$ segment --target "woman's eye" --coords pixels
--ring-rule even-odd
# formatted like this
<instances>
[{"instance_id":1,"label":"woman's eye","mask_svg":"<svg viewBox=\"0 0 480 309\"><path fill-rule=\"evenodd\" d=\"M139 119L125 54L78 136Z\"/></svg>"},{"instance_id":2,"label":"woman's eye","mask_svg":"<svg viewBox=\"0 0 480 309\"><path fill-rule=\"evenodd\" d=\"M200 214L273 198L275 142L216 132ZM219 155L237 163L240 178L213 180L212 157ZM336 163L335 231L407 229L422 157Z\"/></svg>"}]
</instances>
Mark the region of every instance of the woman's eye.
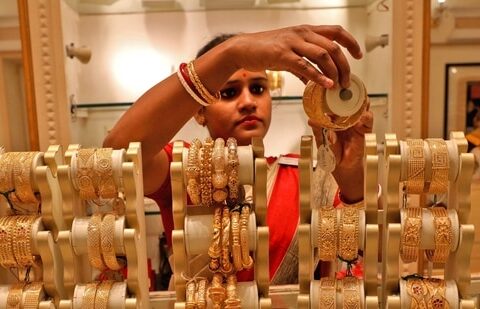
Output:
<instances>
[{"instance_id":1,"label":"woman's eye","mask_svg":"<svg viewBox=\"0 0 480 309\"><path fill-rule=\"evenodd\" d=\"M255 85L251 85L250 88L251 93L256 94L261 94L263 93L265 89L262 85L256 84Z\"/></svg>"},{"instance_id":2,"label":"woman's eye","mask_svg":"<svg viewBox=\"0 0 480 309\"><path fill-rule=\"evenodd\" d=\"M236 89L234 88L228 88L226 89L222 89L220 93L222 98L225 99L229 99L235 97L235 96L237 93Z\"/></svg>"}]
</instances>

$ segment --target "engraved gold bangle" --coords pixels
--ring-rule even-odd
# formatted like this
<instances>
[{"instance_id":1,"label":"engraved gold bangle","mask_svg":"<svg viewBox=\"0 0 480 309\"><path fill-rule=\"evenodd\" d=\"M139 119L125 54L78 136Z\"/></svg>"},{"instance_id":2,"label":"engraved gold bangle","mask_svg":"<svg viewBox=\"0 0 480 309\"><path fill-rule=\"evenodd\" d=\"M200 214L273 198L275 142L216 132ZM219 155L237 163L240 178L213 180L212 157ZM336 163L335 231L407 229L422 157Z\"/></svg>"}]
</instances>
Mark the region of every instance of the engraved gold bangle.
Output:
<instances>
[{"instance_id":1,"label":"engraved gold bangle","mask_svg":"<svg viewBox=\"0 0 480 309\"><path fill-rule=\"evenodd\" d=\"M251 269L253 266L253 260L250 255L249 244L249 233L248 226L250 215L250 207L245 204L242 208L240 218L240 241L241 245L242 263L242 267L246 269Z\"/></svg>"},{"instance_id":2,"label":"engraved gold bangle","mask_svg":"<svg viewBox=\"0 0 480 309\"><path fill-rule=\"evenodd\" d=\"M227 281L226 288L227 299L225 301L225 309L240 309L241 307L241 302L237 294L237 282L236 275L232 274L227 277Z\"/></svg>"},{"instance_id":3,"label":"engraved gold bangle","mask_svg":"<svg viewBox=\"0 0 480 309\"><path fill-rule=\"evenodd\" d=\"M207 280L205 279L200 279L198 283L197 284L197 296L196 301L197 309L206 309L207 301L206 303L206 298Z\"/></svg>"},{"instance_id":4,"label":"engraved gold bangle","mask_svg":"<svg viewBox=\"0 0 480 309\"><path fill-rule=\"evenodd\" d=\"M414 278L410 278L412 279L408 279L406 284L407 290L408 295L411 297L411 303L410 307L411 309L422 308L427 308L426 299L426 297L428 293L428 291L424 282L422 279Z\"/></svg>"},{"instance_id":5,"label":"engraved gold bangle","mask_svg":"<svg viewBox=\"0 0 480 309\"><path fill-rule=\"evenodd\" d=\"M98 286L95 297L95 309L107 309L110 291L113 285L113 281L109 280L101 282Z\"/></svg>"},{"instance_id":6,"label":"engraved gold bangle","mask_svg":"<svg viewBox=\"0 0 480 309\"><path fill-rule=\"evenodd\" d=\"M221 248L222 250L220 264L222 273L229 274L233 270L233 266L230 260L230 233L231 227L230 216L230 212L228 207L224 207L222 214L222 241Z\"/></svg>"},{"instance_id":7,"label":"engraved gold bangle","mask_svg":"<svg viewBox=\"0 0 480 309\"><path fill-rule=\"evenodd\" d=\"M446 209L442 207L432 207L431 210L432 213L435 231L434 236L435 246L435 250L427 250L425 251L427 259L432 262L439 263L445 263L447 260L450 252L452 241L453 235L452 226L450 218Z\"/></svg>"},{"instance_id":8,"label":"engraved gold bangle","mask_svg":"<svg viewBox=\"0 0 480 309\"><path fill-rule=\"evenodd\" d=\"M201 167L200 174L200 178L201 198L203 206L212 206L212 186L211 182L212 174L211 161L212 163L213 140L209 137L207 137L204 142L202 149L200 151Z\"/></svg>"},{"instance_id":9,"label":"engraved gold bangle","mask_svg":"<svg viewBox=\"0 0 480 309\"><path fill-rule=\"evenodd\" d=\"M93 200L99 198L95 190L95 174L94 167L95 155L96 149L79 149L77 153L77 168L76 175L80 198L84 200Z\"/></svg>"},{"instance_id":10,"label":"engraved gold bangle","mask_svg":"<svg viewBox=\"0 0 480 309\"><path fill-rule=\"evenodd\" d=\"M217 138L215 141L212 159L213 169L214 167L214 173L212 176L212 185L214 189L213 196L213 200L218 203L224 202L228 196L228 192L224 189L228 183L228 179L227 175L225 171L225 143L223 138Z\"/></svg>"},{"instance_id":11,"label":"engraved gold bangle","mask_svg":"<svg viewBox=\"0 0 480 309\"><path fill-rule=\"evenodd\" d=\"M343 308L361 308L360 282L359 278L353 277L346 277L342 280L343 286L342 284L343 300Z\"/></svg>"},{"instance_id":12,"label":"engraved gold bangle","mask_svg":"<svg viewBox=\"0 0 480 309\"><path fill-rule=\"evenodd\" d=\"M15 225L13 221L13 216L6 216L0 218L0 265L5 268L15 267L17 264L13 250L13 245L12 247Z\"/></svg>"},{"instance_id":13,"label":"engraved gold bangle","mask_svg":"<svg viewBox=\"0 0 480 309\"><path fill-rule=\"evenodd\" d=\"M43 288L43 283L41 282L34 282L27 284L24 289L25 291L25 298L23 302L23 309L37 309L41 300Z\"/></svg>"},{"instance_id":14,"label":"engraved gold bangle","mask_svg":"<svg viewBox=\"0 0 480 309\"><path fill-rule=\"evenodd\" d=\"M229 198L234 204L238 198L238 194L239 188L238 190L239 182L238 176L239 160L237 150L237 142L235 138L231 137L227 139L227 146L228 154L227 158L228 166L228 180Z\"/></svg>"},{"instance_id":15,"label":"engraved gold bangle","mask_svg":"<svg viewBox=\"0 0 480 309\"><path fill-rule=\"evenodd\" d=\"M35 216L30 216L24 215L22 216L17 216L13 217L13 221L15 225L14 231L13 241L12 246L16 261L18 266L22 267L26 267L34 265L35 261L35 257L33 255L31 250L32 244L32 232L33 224L37 217Z\"/></svg>"},{"instance_id":16,"label":"engraved gold bangle","mask_svg":"<svg viewBox=\"0 0 480 309\"><path fill-rule=\"evenodd\" d=\"M357 258L358 252L359 223L359 211L358 209L342 207L341 210L340 221L339 236L338 243L339 255L342 259L347 261L351 261Z\"/></svg>"},{"instance_id":17,"label":"engraved gold bangle","mask_svg":"<svg viewBox=\"0 0 480 309\"><path fill-rule=\"evenodd\" d=\"M122 268L122 265L118 261L116 257L115 250L114 242L115 232L115 214L107 214L102 218L101 229L101 248L103 259L107 267L112 270L118 270Z\"/></svg>"},{"instance_id":18,"label":"engraved gold bangle","mask_svg":"<svg viewBox=\"0 0 480 309\"><path fill-rule=\"evenodd\" d=\"M406 187L406 193L410 193L417 194L423 193L425 177L425 166L424 145L424 141L421 139L407 139L406 142L408 146L407 174Z\"/></svg>"},{"instance_id":19,"label":"engraved gold bangle","mask_svg":"<svg viewBox=\"0 0 480 309\"><path fill-rule=\"evenodd\" d=\"M86 284L84 292L82 299L82 308L91 309L96 309L95 302L97 290L98 282L92 282L87 284Z\"/></svg>"},{"instance_id":20,"label":"engraved gold bangle","mask_svg":"<svg viewBox=\"0 0 480 309\"><path fill-rule=\"evenodd\" d=\"M449 162L448 148L445 140L441 139L427 139L427 140L431 153L432 177L427 192L436 194L439 193L444 193L448 191Z\"/></svg>"},{"instance_id":21,"label":"engraved gold bangle","mask_svg":"<svg viewBox=\"0 0 480 309\"><path fill-rule=\"evenodd\" d=\"M243 269L242 260L241 250L240 237L240 212L238 211L232 211L231 214L231 222L232 250L232 255L233 265L236 271L239 271Z\"/></svg>"},{"instance_id":22,"label":"engraved gold bangle","mask_svg":"<svg viewBox=\"0 0 480 309\"><path fill-rule=\"evenodd\" d=\"M213 104L219 101L221 97L219 92L217 92L213 95L207 90L201 81L196 72L194 67L194 63L195 62L191 61L188 64L188 71L190 79L192 82L198 94L199 93L201 97L201 98L209 104Z\"/></svg>"},{"instance_id":23,"label":"engraved gold bangle","mask_svg":"<svg viewBox=\"0 0 480 309\"><path fill-rule=\"evenodd\" d=\"M427 302L427 308L444 309L449 309L450 305L446 297L446 284L444 280L436 278L428 278L423 280L426 286L430 296Z\"/></svg>"},{"instance_id":24,"label":"engraved gold bangle","mask_svg":"<svg viewBox=\"0 0 480 309\"><path fill-rule=\"evenodd\" d=\"M14 189L13 172L13 157L19 153L17 153L8 152L3 154L0 157L0 192L4 193L12 191Z\"/></svg>"},{"instance_id":25,"label":"engraved gold bangle","mask_svg":"<svg viewBox=\"0 0 480 309\"><path fill-rule=\"evenodd\" d=\"M222 206L216 206L214 211L213 222L213 232L212 241L208 251L208 253L211 259L209 264L209 268L211 271L215 271L219 269L220 264L219 260L222 252L221 247L221 241L222 219Z\"/></svg>"},{"instance_id":26,"label":"engraved gold bangle","mask_svg":"<svg viewBox=\"0 0 480 309\"><path fill-rule=\"evenodd\" d=\"M404 225L402 231L401 243L400 248L400 255L404 263L409 263L417 261L419 249L422 230L422 209L418 207L412 208L404 208L405 214L405 218Z\"/></svg>"},{"instance_id":27,"label":"engraved gold bangle","mask_svg":"<svg viewBox=\"0 0 480 309\"><path fill-rule=\"evenodd\" d=\"M105 199L114 198L118 195L117 187L114 180L113 176L112 155L113 151L112 148L98 148L95 153L94 167L98 181L97 190L98 188L98 196Z\"/></svg>"},{"instance_id":28,"label":"engraved gold bangle","mask_svg":"<svg viewBox=\"0 0 480 309\"><path fill-rule=\"evenodd\" d=\"M320 207L318 212L319 218L318 233L318 237L317 241L319 252L319 256L320 260L325 261L335 261L337 256L337 216L336 209L332 206L325 207Z\"/></svg>"},{"instance_id":29,"label":"engraved gold bangle","mask_svg":"<svg viewBox=\"0 0 480 309\"><path fill-rule=\"evenodd\" d=\"M106 267L102 258L101 251L101 231L102 215L97 213L92 215L90 219L88 224L87 241L87 248L88 258L91 266L95 267L95 268L103 271Z\"/></svg>"},{"instance_id":30,"label":"engraved gold bangle","mask_svg":"<svg viewBox=\"0 0 480 309\"><path fill-rule=\"evenodd\" d=\"M17 309L21 308L22 299L23 295L23 291L24 283L15 283L9 287L9 290L7 298L7 309Z\"/></svg>"},{"instance_id":31,"label":"engraved gold bangle","mask_svg":"<svg viewBox=\"0 0 480 309\"><path fill-rule=\"evenodd\" d=\"M37 152L22 152L17 158L14 164L13 169L13 178L14 182L15 190L16 203L29 204L33 204L38 207L39 202L36 196L32 186L33 170L33 161L34 157L39 153ZM34 209L37 210L36 206Z\"/></svg>"},{"instance_id":32,"label":"engraved gold bangle","mask_svg":"<svg viewBox=\"0 0 480 309\"><path fill-rule=\"evenodd\" d=\"M214 273L212 279L211 285L208 289L208 297L211 299L213 306L214 309L221 309L224 301L226 297L226 290L223 286L222 284L223 280L223 275L220 273Z\"/></svg>"},{"instance_id":33,"label":"engraved gold bangle","mask_svg":"<svg viewBox=\"0 0 480 309\"><path fill-rule=\"evenodd\" d=\"M325 277L320 279L319 302L319 308L332 309L336 309L336 292L337 294L336 280L332 278Z\"/></svg>"},{"instance_id":34,"label":"engraved gold bangle","mask_svg":"<svg viewBox=\"0 0 480 309\"><path fill-rule=\"evenodd\" d=\"M186 292L185 309L196 309L196 299L195 295L196 289L196 283L194 280L190 280L190 281L186 283Z\"/></svg>"},{"instance_id":35,"label":"engraved gold bangle","mask_svg":"<svg viewBox=\"0 0 480 309\"><path fill-rule=\"evenodd\" d=\"M203 146L198 138L194 138L190 147L188 151L188 157L186 173L187 177L187 192L193 205L200 205L201 201L200 194L200 185L198 181L198 177L200 176L200 163L198 158L199 154L199 150Z\"/></svg>"}]
</instances>

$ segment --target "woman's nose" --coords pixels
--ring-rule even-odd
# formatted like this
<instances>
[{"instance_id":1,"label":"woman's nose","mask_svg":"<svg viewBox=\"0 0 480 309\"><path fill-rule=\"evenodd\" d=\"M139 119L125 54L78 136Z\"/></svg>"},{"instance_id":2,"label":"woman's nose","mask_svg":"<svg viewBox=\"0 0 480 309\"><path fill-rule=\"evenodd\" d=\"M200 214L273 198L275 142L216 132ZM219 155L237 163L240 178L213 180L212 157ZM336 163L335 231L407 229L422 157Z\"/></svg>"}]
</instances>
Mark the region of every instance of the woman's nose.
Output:
<instances>
[{"instance_id":1,"label":"woman's nose","mask_svg":"<svg viewBox=\"0 0 480 309\"><path fill-rule=\"evenodd\" d=\"M240 110L254 110L257 108L257 104L256 99L248 89L243 91L239 98L238 102L238 106Z\"/></svg>"}]
</instances>

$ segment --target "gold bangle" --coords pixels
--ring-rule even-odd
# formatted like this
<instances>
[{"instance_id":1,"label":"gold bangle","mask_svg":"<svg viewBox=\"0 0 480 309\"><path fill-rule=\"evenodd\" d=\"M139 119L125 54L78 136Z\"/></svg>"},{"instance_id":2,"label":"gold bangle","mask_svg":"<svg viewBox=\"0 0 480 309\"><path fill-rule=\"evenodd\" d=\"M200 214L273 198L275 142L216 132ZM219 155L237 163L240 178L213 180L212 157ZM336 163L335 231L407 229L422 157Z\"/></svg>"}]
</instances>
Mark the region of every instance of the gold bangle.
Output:
<instances>
[{"instance_id":1,"label":"gold bangle","mask_svg":"<svg viewBox=\"0 0 480 309\"><path fill-rule=\"evenodd\" d=\"M34 265L35 258L32 254L31 248L32 242L32 232L33 224L37 217L35 216L22 215L13 217L14 227L13 243L12 244L14 254L18 266L22 267L26 267Z\"/></svg>"},{"instance_id":2,"label":"gold bangle","mask_svg":"<svg viewBox=\"0 0 480 309\"><path fill-rule=\"evenodd\" d=\"M231 137L227 139L228 161L228 168L229 172L228 179L229 198L234 204L238 198L239 184L238 173L239 163L237 142L235 138Z\"/></svg>"},{"instance_id":3,"label":"gold bangle","mask_svg":"<svg viewBox=\"0 0 480 309\"><path fill-rule=\"evenodd\" d=\"M209 268L212 272L218 270L219 266L219 259L221 255L221 248L220 244L221 240L222 220L222 206L216 206L214 211L213 222L213 235L211 244L209 248L208 253L211 259L209 264Z\"/></svg>"},{"instance_id":4,"label":"gold bangle","mask_svg":"<svg viewBox=\"0 0 480 309\"><path fill-rule=\"evenodd\" d=\"M79 195L82 200L93 200L99 198L95 190L95 178L94 163L95 159L94 156L97 149L79 149L77 153L77 166L76 177L79 191Z\"/></svg>"},{"instance_id":5,"label":"gold bangle","mask_svg":"<svg viewBox=\"0 0 480 309\"><path fill-rule=\"evenodd\" d=\"M15 225L13 220L14 216L7 216L0 218L0 265L5 268L14 267L18 264L16 262L12 244L13 242L13 237L15 233Z\"/></svg>"},{"instance_id":6,"label":"gold bangle","mask_svg":"<svg viewBox=\"0 0 480 309\"><path fill-rule=\"evenodd\" d=\"M122 265L118 261L116 257L114 244L115 230L115 219L116 219L114 214L106 214L103 218L101 225L101 248L103 259L107 267L112 270L118 270L122 268Z\"/></svg>"},{"instance_id":7,"label":"gold bangle","mask_svg":"<svg viewBox=\"0 0 480 309\"><path fill-rule=\"evenodd\" d=\"M347 261L351 261L357 258L358 252L359 223L359 210L352 208L346 208L341 208L340 222L339 239L338 238L339 246L339 255L342 259Z\"/></svg>"},{"instance_id":8,"label":"gold bangle","mask_svg":"<svg viewBox=\"0 0 480 309\"><path fill-rule=\"evenodd\" d=\"M336 280L332 278L324 277L320 279L319 300L319 308L332 309L336 309L336 295L337 291Z\"/></svg>"},{"instance_id":9,"label":"gold bangle","mask_svg":"<svg viewBox=\"0 0 480 309\"><path fill-rule=\"evenodd\" d=\"M100 148L95 151L94 169L97 175L98 183L97 190L98 188L98 196L105 199L117 197L118 193L116 185L113 176L112 155L113 151L112 148Z\"/></svg>"},{"instance_id":10,"label":"gold bangle","mask_svg":"<svg viewBox=\"0 0 480 309\"><path fill-rule=\"evenodd\" d=\"M346 277L342 280L343 304L343 308L361 308L360 282L359 278L353 277Z\"/></svg>"},{"instance_id":11,"label":"gold bangle","mask_svg":"<svg viewBox=\"0 0 480 309\"><path fill-rule=\"evenodd\" d=\"M202 149L200 149L200 155L201 163L200 178L201 198L203 206L212 206L212 186L211 182L212 174L211 166L212 158L213 144L213 140L209 137L207 137L204 142Z\"/></svg>"},{"instance_id":12,"label":"gold bangle","mask_svg":"<svg viewBox=\"0 0 480 309\"><path fill-rule=\"evenodd\" d=\"M37 309L41 300L42 293L43 289L43 282L31 282L33 283L28 283L25 287L25 298L23 304L23 309Z\"/></svg>"},{"instance_id":13,"label":"gold bangle","mask_svg":"<svg viewBox=\"0 0 480 309\"><path fill-rule=\"evenodd\" d=\"M222 251L221 258L221 262L220 264L222 273L229 274L233 270L233 266L230 260L230 232L231 228L230 217L230 213L229 208L225 206L222 213L222 243L221 247Z\"/></svg>"},{"instance_id":14,"label":"gold bangle","mask_svg":"<svg viewBox=\"0 0 480 309\"><path fill-rule=\"evenodd\" d=\"M422 308L427 308L426 300L425 299L428 293L428 291L424 282L422 279L413 278L409 279L408 279L406 284L407 290L408 295L411 297L411 303L410 307L411 309Z\"/></svg>"},{"instance_id":15,"label":"gold bangle","mask_svg":"<svg viewBox=\"0 0 480 309\"><path fill-rule=\"evenodd\" d=\"M221 273L214 273L212 279L211 285L208 290L208 297L212 300L213 306L214 309L221 309L224 301L226 297L226 290L223 286L222 284L223 280L223 277Z\"/></svg>"},{"instance_id":16,"label":"gold bangle","mask_svg":"<svg viewBox=\"0 0 480 309\"><path fill-rule=\"evenodd\" d=\"M0 157L0 192L5 193L9 192L13 190L14 190L13 171L13 157L19 153L6 152L8 153L3 153Z\"/></svg>"},{"instance_id":17,"label":"gold bangle","mask_svg":"<svg viewBox=\"0 0 480 309\"><path fill-rule=\"evenodd\" d=\"M97 213L92 215L90 219L88 224L87 241L87 248L88 258L91 266L95 268L103 271L106 267L102 258L101 253L101 232L102 214Z\"/></svg>"},{"instance_id":18,"label":"gold bangle","mask_svg":"<svg viewBox=\"0 0 480 309\"><path fill-rule=\"evenodd\" d=\"M190 281L186 283L186 292L185 309L196 309L196 299L195 295L196 289L196 283L194 280L190 280Z\"/></svg>"},{"instance_id":19,"label":"gold bangle","mask_svg":"<svg viewBox=\"0 0 480 309\"><path fill-rule=\"evenodd\" d=\"M197 285L197 296L196 301L197 309L206 309L206 303L207 305L206 298L207 280L205 279L200 279Z\"/></svg>"},{"instance_id":20,"label":"gold bangle","mask_svg":"<svg viewBox=\"0 0 480 309\"><path fill-rule=\"evenodd\" d=\"M424 145L424 141L421 139L407 139L406 142L409 149L408 153L407 168L406 193L410 193L417 194L423 193L424 188L425 174L425 166Z\"/></svg>"},{"instance_id":21,"label":"gold bangle","mask_svg":"<svg viewBox=\"0 0 480 309\"><path fill-rule=\"evenodd\" d=\"M337 214L336 209L332 206L328 206L326 207L320 207L318 213L319 217L318 232L318 239L317 239L319 254L319 259L323 261L335 261L337 256Z\"/></svg>"},{"instance_id":22,"label":"gold bangle","mask_svg":"<svg viewBox=\"0 0 480 309\"><path fill-rule=\"evenodd\" d=\"M217 138L215 141L212 158L212 161L214 172L212 176L212 185L215 190L214 191L212 196L214 201L218 203L223 203L228 196L228 192L224 189L227 185L228 179L227 175L225 171L225 143L223 138Z\"/></svg>"},{"instance_id":23,"label":"gold bangle","mask_svg":"<svg viewBox=\"0 0 480 309\"><path fill-rule=\"evenodd\" d=\"M408 263L415 262L418 257L419 248L420 244L420 239L422 231L422 209L418 207L413 208L409 207L410 208L405 208L405 218L404 225L402 231L401 243L400 248L400 255L404 263Z\"/></svg>"},{"instance_id":24,"label":"gold bangle","mask_svg":"<svg viewBox=\"0 0 480 309\"><path fill-rule=\"evenodd\" d=\"M114 282L111 280L101 282L98 286L97 289L95 296L95 309L107 309L110 291L112 287Z\"/></svg>"},{"instance_id":25,"label":"gold bangle","mask_svg":"<svg viewBox=\"0 0 480 309\"><path fill-rule=\"evenodd\" d=\"M23 295L23 291L24 283L22 282L23 283L18 283L12 284L9 288L9 290L7 298L7 309L17 309L21 308L22 299Z\"/></svg>"},{"instance_id":26,"label":"gold bangle","mask_svg":"<svg viewBox=\"0 0 480 309\"><path fill-rule=\"evenodd\" d=\"M200 163L198 157L200 148L203 146L198 138L194 138L190 147L188 151L188 159L186 172L187 178L187 192L193 205L200 205L201 201L200 194L200 186L198 182L198 178L200 174Z\"/></svg>"},{"instance_id":27,"label":"gold bangle","mask_svg":"<svg viewBox=\"0 0 480 309\"><path fill-rule=\"evenodd\" d=\"M226 290L227 298L225 301L225 309L240 309L241 307L241 302L237 295L237 282L236 275L232 274L227 277L227 284Z\"/></svg>"},{"instance_id":28,"label":"gold bangle","mask_svg":"<svg viewBox=\"0 0 480 309\"><path fill-rule=\"evenodd\" d=\"M444 193L448 191L449 162L449 158L448 149L446 142L442 139L426 139L428 144L431 152L432 175L427 192L436 194L439 193Z\"/></svg>"},{"instance_id":29,"label":"gold bangle","mask_svg":"<svg viewBox=\"0 0 480 309\"><path fill-rule=\"evenodd\" d=\"M192 82L196 90L200 95L202 99L210 105L211 104L218 102L221 98L220 92L216 92L213 96L205 87L198 76L195 70L193 61L190 61L187 66L190 79Z\"/></svg>"},{"instance_id":30,"label":"gold bangle","mask_svg":"<svg viewBox=\"0 0 480 309\"><path fill-rule=\"evenodd\" d=\"M82 299L82 308L91 309L96 309L95 302L98 284L100 284L97 282L94 282L86 284L84 292Z\"/></svg>"},{"instance_id":31,"label":"gold bangle","mask_svg":"<svg viewBox=\"0 0 480 309\"><path fill-rule=\"evenodd\" d=\"M428 278L423 280L429 292L430 298L428 299L427 306L429 308L436 308L434 309L441 308L446 309L450 307L450 305L446 297L446 283L444 280L436 278Z\"/></svg>"},{"instance_id":32,"label":"gold bangle","mask_svg":"<svg viewBox=\"0 0 480 309\"><path fill-rule=\"evenodd\" d=\"M445 263L447 260L450 252L452 241L453 235L452 226L450 218L446 209L442 207L432 207L431 210L433 217L435 232L434 234L435 248L434 250L425 250L426 256L429 261L437 263Z\"/></svg>"},{"instance_id":33,"label":"gold bangle","mask_svg":"<svg viewBox=\"0 0 480 309\"><path fill-rule=\"evenodd\" d=\"M340 191L339 196L340 200L343 206L349 208L355 208L361 210L365 210L365 202L363 198L361 201L360 201L353 203L348 203L344 202L343 198Z\"/></svg>"},{"instance_id":34,"label":"gold bangle","mask_svg":"<svg viewBox=\"0 0 480 309\"><path fill-rule=\"evenodd\" d=\"M232 255L233 265L236 271L239 271L243 269L242 260L241 250L240 237L240 212L238 211L232 211L231 214L231 222L232 250Z\"/></svg>"},{"instance_id":35,"label":"gold bangle","mask_svg":"<svg viewBox=\"0 0 480 309\"><path fill-rule=\"evenodd\" d=\"M39 200L38 200L32 187L32 171L33 159L39 152L22 152L17 156L15 161L13 165L13 179L15 190L14 194L11 195L14 204L33 204L32 211L38 211Z\"/></svg>"},{"instance_id":36,"label":"gold bangle","mask_svg":"<svg viewBox=\"0 0 480 309\"><path fill-rule=\"evenodd\" d=\"M253 266L253 260L250 255L249 244L249 233L248 226L250 215L250 206L244 205L241 210L240 223L240 237L241 245L242 263L242 267L246 269L251 269Z\"/></svg>"}]
</instances>

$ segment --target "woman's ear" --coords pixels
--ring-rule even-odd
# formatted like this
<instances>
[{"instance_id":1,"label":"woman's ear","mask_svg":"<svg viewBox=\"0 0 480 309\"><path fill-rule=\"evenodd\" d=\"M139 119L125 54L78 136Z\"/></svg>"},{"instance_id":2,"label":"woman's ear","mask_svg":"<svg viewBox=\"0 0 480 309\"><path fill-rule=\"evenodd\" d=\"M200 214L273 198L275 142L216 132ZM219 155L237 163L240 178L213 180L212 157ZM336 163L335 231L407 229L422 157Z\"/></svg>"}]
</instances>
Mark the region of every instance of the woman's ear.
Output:
<instances>
[{"instance_id":1,"label":"woman's ear","mask_svg":"<svg viewBox=\"0 0 480 309\"><path fill-rule=\"evenodd\" d=\"M194 117L198 124L202 126L206 126L205 109L205 107L202 107L194 116Z\"/></svg>"}]
</instances>

